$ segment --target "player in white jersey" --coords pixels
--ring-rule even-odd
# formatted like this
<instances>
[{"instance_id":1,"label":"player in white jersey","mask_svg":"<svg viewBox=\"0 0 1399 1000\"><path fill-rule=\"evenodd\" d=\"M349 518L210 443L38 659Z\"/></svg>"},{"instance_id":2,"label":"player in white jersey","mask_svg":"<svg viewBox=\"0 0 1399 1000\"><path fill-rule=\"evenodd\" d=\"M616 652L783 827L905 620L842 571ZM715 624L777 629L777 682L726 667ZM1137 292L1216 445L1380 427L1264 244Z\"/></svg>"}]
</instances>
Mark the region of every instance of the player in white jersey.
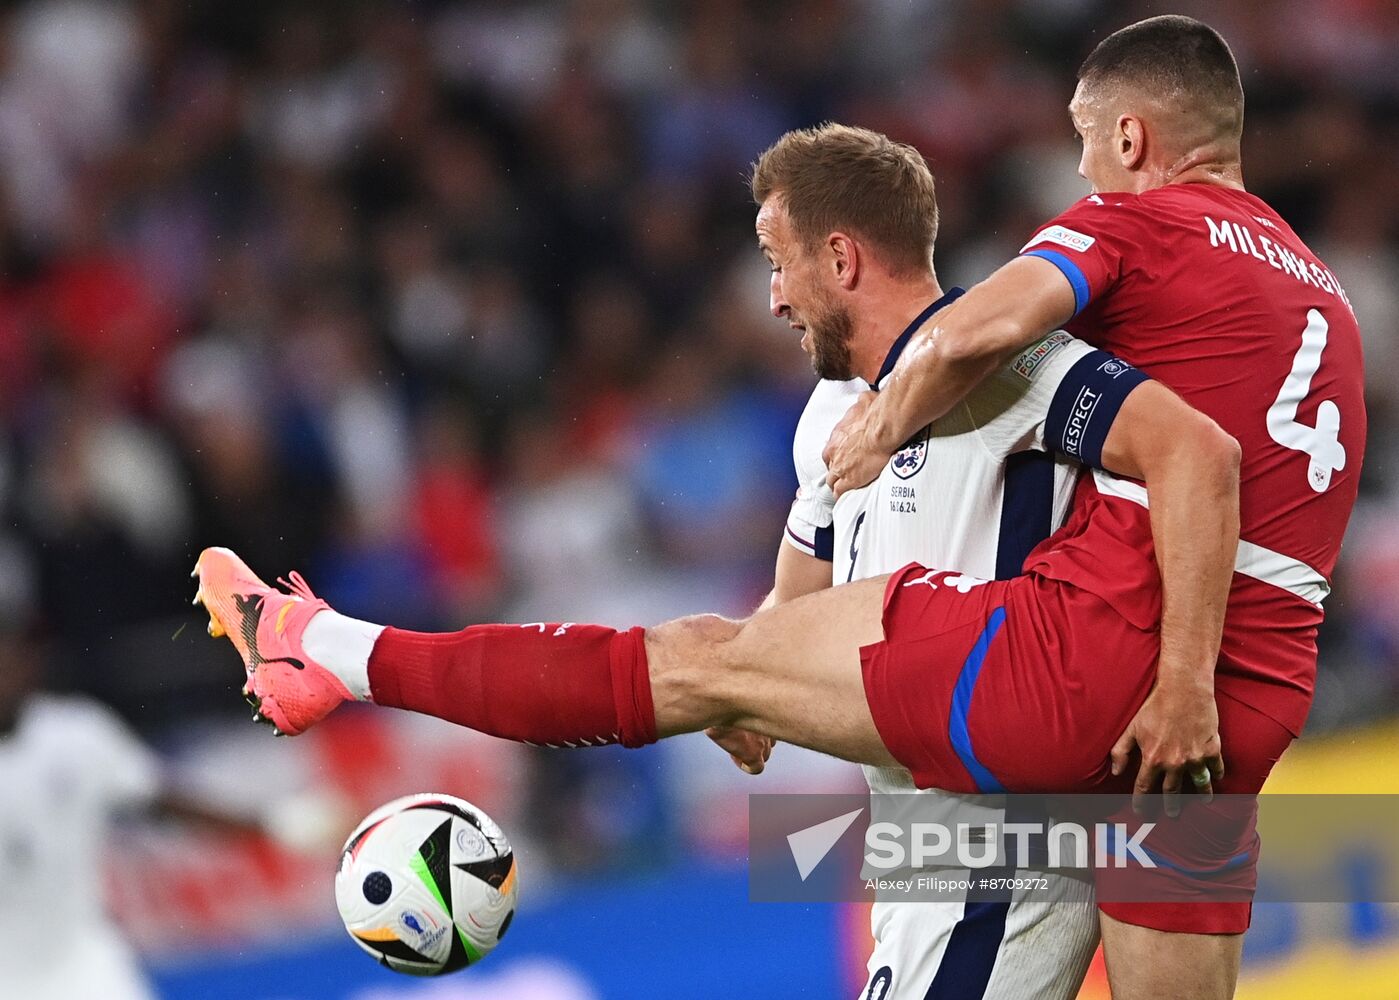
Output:
<instances>
[{"instance_id":1,"label":"player in white jersey","mask_svg":"<svg viewBox=\"0 0 1399 1000\"><path fill-rule=\"evenodd\" d=\"M105 1000L145 1000L151 996L134 955L105 912L101 858L112 820L119 811L153 805L161 789L155 756L104 706L86 699L31 695L33 680L32 651L20 647L12 637L0 634L0 888L0 996L40 1000L72 1000L101 997Z\"/></svg>"},{"instance_id":2,"label":"player in white jersey","mask_svg":"<svg viewBox=\"0 0 1399 1000\"><path fill-rule=\"evenodd\" d=\"M1072 400L1116 360L1059 331L1024 352L986 381L957 409L932 425L901 449L874 483L836 499L829 487L822 453L832 428L871 386L862 379L819 382L798 424L793 451L799 489L782 540L804 560L832 562L823 585L886 574L912 562L954 567L966 574L966 584L1017 575L1027 552L1063 523L1081 466L1051 449L1065 446ZM876 902L871 915L875 943L865 994L888 999L937 995L934 983L957 982L958 996L1070 998L1076 994L1099 938L1091 886L1073 879L1055 879L1052 892L1027 899L1000 892L951 903ZM911 775L902 769L864 767L872 793L915 793ZM907 339L901 335L889 348L875 387L891 370ZM1103 436L1111 422L1111 400L1087 432ZM923 311L908 330L961 294L956 288ZM791 573L819 587L823 573L812 564L810 572ZM773 310L783 316L792 306L774 294Z\"/></svg>"},{"instance_id":3,"label":"player in white jersey","mask_svg":"<svg viewBox=\"0 0 1399 1000\"><path fill-rule=\"evenodd\" d=\"M0 609L0 1000L151 1000L153 996L134 952L106 912L103 856L114 821L125 814L155 814L233 835L266 834L293 849L326 846L344 832L330 813L328 796L306 813L306 797L272 800L255 816L187 795L165 783L159 759L109 707L87 697L40 693L41 654L8 620L15 609Z\"/></svg>"},{"instance_id":4,"label":"player in white jersey","mask_svg":"<svg viewBox=\"0 0 1399 1000\"><path fill-rule=\"evenodd\" d=\"M821 377L796 428L792 456L799 489L785 525L770 606L837 584L891 573L912 562L955 569L963 574L961 586L1017 576L1028 553L1064 523L1081 468L1079 459L1095 464L1119 406L1145 375L1060 330L1020 353L956 408L905 443L873 483L835 499L823 454L832 430L852 406L862 405L887 379L916 328L963 293L957 287L943 295L932 270L891 268L885 299L856 316L829 301L820 276L792 272L801 252L793 236L791 195L782 212L759 212L759 244L773 265L770 311L804 333L802 344ZM1049 892L970 891L958 902L875 902L871 916L873 947L863 1000L1069 1000L1076 995L1098 942L1099 928L1092 886L1080 880L1053 876ZM931 244L937 218L930 177L917 153L861 130L827 127L780 140L755 168L755 196L761 206L760 183L801 191L801 162L770 164L787 149L807 147L815 161L832 142L901 163L901 169L866 180L895 187L926 180ZM727 729L710 732L749 771L761 770L771 745ZM918 791L906 769L863 767L871 793L945 796L936 790ZM901 199L919 201L917 190Z\"/></svg>"},{"instance_id":5,"label":"player in white jersey","mask_svg":"<svg viewBox=\"0 0 1399 1000\"><path fill-rule=\"evenodd\" d=\"M813 391L794 436L793 458L799 489L784 529L773 601L789 600L831 585L892 573L911 562L960 570L964 586L1016 576L1029 552L1064 523L1083 461L1098 465L1103 444L1122 401L1146 376L1060 330L1020 353L954 409L906 442L871 485L834 497L823 455L831 431L852 406L863 405L889 376L916 328L963 293L957 287L943 295L931 270L891 268L885 300L856 314L829 301L820 276L790 272L801 248L794 245L793 198L802 196L800 153L784 164L782 149L807 145L815 161L830 143L868 149L875 157L888 157L891 143L870 133L829 127L779 141L755 168L755 199L764 204L760 183L790 192L782 212L759 212L759 244L773 265L770 310L804 332L803 344L822 380ZM957 903L875 902L871 917L874 944L864 996L870 1000L1061 998L1075 997L1099 939L1092 887L1083 881L1055 876L1048 893L973 892ZM863 767L872 793L912 794L918 791L906 769ZM894 187L927 169L912 150L902 155L903 169L884 179ZM927 199L936 226L929 176ZM841 220L859 233L855 220Z\"/></svg>"}]
</instances>

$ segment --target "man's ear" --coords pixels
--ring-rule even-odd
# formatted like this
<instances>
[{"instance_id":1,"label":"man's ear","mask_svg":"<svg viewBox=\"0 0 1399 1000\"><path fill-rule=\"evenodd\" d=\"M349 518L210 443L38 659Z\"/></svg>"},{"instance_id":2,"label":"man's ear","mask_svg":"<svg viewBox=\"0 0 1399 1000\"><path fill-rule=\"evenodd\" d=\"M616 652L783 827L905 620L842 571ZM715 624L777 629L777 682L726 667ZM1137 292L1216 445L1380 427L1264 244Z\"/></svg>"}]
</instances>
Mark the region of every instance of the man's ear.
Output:
<instances>
[{"instance_id":1,"label":"man's ear","mask_svg":"<svg viewBox=\"0 0 1399 1000\"><path fill-rule=\"evenodd\" d=\"M1145 128L1141 119L1132 115L1121 115L1118 120L1115 131L1116 152L1124 169L1131 171L1138 169L1144 160L1146 153L1146 143Z\"/></svg>"},{"instance_id":2,"label":"man's ear","mask_svg":"<svg viewBox=\"0 0 1399 1000\"><path fill-rule=\"evenodd\" d=\"M847 234L839 232L833 232L828 236L827 245L830 266L835 280L848 290L854 287L858 280L861 263L860 249L856 241Z\"/></svg>"}]
</instances>

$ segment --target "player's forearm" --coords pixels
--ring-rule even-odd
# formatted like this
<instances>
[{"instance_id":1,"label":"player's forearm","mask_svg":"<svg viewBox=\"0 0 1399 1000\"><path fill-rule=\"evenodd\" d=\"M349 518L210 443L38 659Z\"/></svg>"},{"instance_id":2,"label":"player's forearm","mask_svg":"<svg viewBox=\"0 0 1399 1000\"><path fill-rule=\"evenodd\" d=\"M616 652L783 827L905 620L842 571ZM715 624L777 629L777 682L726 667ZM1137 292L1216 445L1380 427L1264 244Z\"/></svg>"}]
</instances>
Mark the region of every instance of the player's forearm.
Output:
<instances>
[{"instance_id":1,"label":"player's forearm","mask_svg":"<svg viewBox=\"0 0 1399 1000\"><path fill-rule=\"evenodd\" d=\"M1011 350L995 346L1006 339L1003 335L981 339L971 329L939 323L919 332L904 352L894 373L871 405L868 426L871 446L878 451L892 453L923 427L947 413L986 377L998 369L1010 355Z\"/></svg>"},{"instance_id":2,"label":"player's forearm","mask_svg":"<svg viewBox=\"0 0 1399 1000\"><path fill-rule=\"evenodd\" d=\"M872 405L868 423L869 444L875 449L891 453L922 427L945 414L990 374L1002 367L1013 355L1073 317L1075 302L1072 289L1054 266L1038 258L1024 257L1011 261L945 309L934 315L912 338L892 376Z\"/></svg>"},{"instance_id":3,"label":"player's forearm","mask_svg":"<svg viewBox=\"0 0 1399 1000\"><path fill-rule=\"evenodd\" d=\"M1161 654L1158 669L1157 685L1182 689L1208 689L1211 694L1239 537L1239 447L1235 441L1207 420L1178 437L1176 445L1147 481L1155 549L1162 580Z\"/></svg>"}]
</instances>

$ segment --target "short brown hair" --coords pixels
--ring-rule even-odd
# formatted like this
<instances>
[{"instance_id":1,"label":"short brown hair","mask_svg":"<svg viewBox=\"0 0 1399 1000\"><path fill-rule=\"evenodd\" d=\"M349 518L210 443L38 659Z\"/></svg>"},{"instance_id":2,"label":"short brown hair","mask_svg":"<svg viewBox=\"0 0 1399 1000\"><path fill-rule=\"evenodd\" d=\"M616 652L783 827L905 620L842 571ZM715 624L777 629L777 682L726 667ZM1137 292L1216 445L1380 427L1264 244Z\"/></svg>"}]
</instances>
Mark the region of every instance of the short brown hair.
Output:
<instances>
[{"instance_id":1,"label":"short brown hair","mask_svg":"<svg viewBox=\"0 0 1399 1000\"><path fill-rule=\"evenodd\" d=\"M815 247L832 231L846 230L866 238L894 272L930 269L938 224L934 179L925 159L917 150L871 130L827 122L817 127L788 131L761 155L751 170L750 188L759 207L773 194L780 195L798 238L808 247Z\"/></svg>"},{"instance_id":2,"label":"short brown hair","mask_svg":"<svg viewBox=\"0 0 1399 1000\"><path fill-rule=\"evenodd\" d=\"M1126 84L1153 94L1174 95L1180 111L1203 118L1219 133L1238 136L1242 130L1244 99L1238 68L1227 42L1215 29L1196 19L1181 15L1163 15L1142 20L1118 30L1100 42L1080 67L1077 78L1089 86Z\"/></svg>"}]
</instances>

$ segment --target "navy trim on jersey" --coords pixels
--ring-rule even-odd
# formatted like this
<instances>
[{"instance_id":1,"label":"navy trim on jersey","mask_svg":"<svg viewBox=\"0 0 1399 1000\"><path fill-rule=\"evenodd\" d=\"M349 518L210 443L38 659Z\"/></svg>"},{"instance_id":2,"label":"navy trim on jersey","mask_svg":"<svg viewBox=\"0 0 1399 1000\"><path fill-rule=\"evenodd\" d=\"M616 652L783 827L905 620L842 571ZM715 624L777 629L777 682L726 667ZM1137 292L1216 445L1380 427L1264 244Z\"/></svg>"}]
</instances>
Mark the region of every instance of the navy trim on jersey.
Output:
<instances>
[{"instance_id":1,"label":"navy trim on jersey","mask_svg":"<svg viewBox=\"0 0 1399 1000\"><path fill-rule=\"evenodd\" d=\"M787 536L800 546L800 547L814 555L815 549L815 545L814 541L805 539L792 530L789 524L785 529Z\"/></svg>"},{"instance_id":2,"label":"navy trim on jersey","mask_svg":"<svg viewBox=\"0 0 1399 1000\"><path fill-rule=\"evenodd\" d=\"M892 344L873 384L876 388L892 372L897 361L913 335L926 319L965 294L965 288L953 287L941 297L928 306L912 321Z\"/></svg>"},{"instance_id":3,"label":"navy trim on jersey","mask_svg":"<svg viewBox=\"0 0 1399 1000\"><path fill-rule=\"evenodd\" d=\"M1102 468L1102 449L1112 425L1123 403L1135 388L1149 379L1147 375L1129 364L1103 351L1093 351L1076 362L1061 382L1050 405L1045 427L1045 442L1052 448L1091 467Z\"/></svg>"},{"instance_id":4,"label":"navy trim on jersey","mask_svg":"<svg viewBox=\"0 0 1399 1000\"><path fill-rule=\"evenodd\" d=\"M950 936L934 978L923 1000L980 1000L984 997L997 960L1014 894L1012 881L1019 871L1011 862L1011 836L1003 832L1000 838L1000 849L1007 863L978 871L980 875L993 880L985 889L975 884L967 888L963 913ZM1041 805L1025 796L1006 801L1004 822L1037 822L1044 827L1052 820ZM1029 839L1030 857L1041 865L1047 865L1046 837L1041 834Z\"/></svg>"},{"instance_id":5,"label":"navy trim on jersey","mask_svg":"<svg viewBox=\"0 0 1399 1000\"><path fill-rule=\"evenodd\" d=\"M1005 932L1005 926L1010 907L1010 900L974 901L967 899L962 917L952 931L936 974L925 995L924 1000L981 1000L985 995ZM998 869L995 875L1005 877ZM1004 890L999 895L1009 895Z\"/></svg>"},{"instance_id":6,"label":"navy trim on jersey","mask_svg":"<svg viewBox=\"0 0 1399 1000\"><path fill-rule=\"evenodd\" d=\"M812 540L804 539L793 530L788 524L785 528L786 535L804 551L818 559L829 562L833 562L834 540L834 525L823 528L818 527L814 529Z\"/></svg>"},{"instance_id":7,"label":"navy trim on jersey","mask_svg":"<svg viewBox=\"0 0 1399 1000\"><path fill-rule=\"evenodd\" d=\"M1035 249L1027 252L1021 256L1034 256L1046 260L1057 267L1071 285L1075 299L1075 316L1085 308L1091 299L1091 291L1088 281L1081 268L1068 257L1057 251L1046 249Z\"/></svg>"},{"instance_id":8,"label":"navy trim on jersey","mask_svg":"<svg viewBox=\"0 0 1399 1000\"><path fill-rule=\"evenodd\" d=\"M995 579L1008 580L1021 574L1023 565L1030 552L1052 534L1053 510L1056 464L1052 453L1041 451L1028 451L1009 455L1005 462L1003 497L997 548Z\"/></svg>"},{"instance_id":9,"label":"navy trim on jersey","mask_svg":"<svg viewBox=\"0 0 1399 1000\"><path fill-rule=\"evenodd\" d=\"M984 629L960 670L954 689L948 725L949 736L953 749L975 782L978 792L984 794L997 794L1007 791L994 776L976 757L970 738L968 717L976 682L991 644L1005 621L1006 613L1004 607L996 607L991 613Z\"/></svg>"}]
</instances>

